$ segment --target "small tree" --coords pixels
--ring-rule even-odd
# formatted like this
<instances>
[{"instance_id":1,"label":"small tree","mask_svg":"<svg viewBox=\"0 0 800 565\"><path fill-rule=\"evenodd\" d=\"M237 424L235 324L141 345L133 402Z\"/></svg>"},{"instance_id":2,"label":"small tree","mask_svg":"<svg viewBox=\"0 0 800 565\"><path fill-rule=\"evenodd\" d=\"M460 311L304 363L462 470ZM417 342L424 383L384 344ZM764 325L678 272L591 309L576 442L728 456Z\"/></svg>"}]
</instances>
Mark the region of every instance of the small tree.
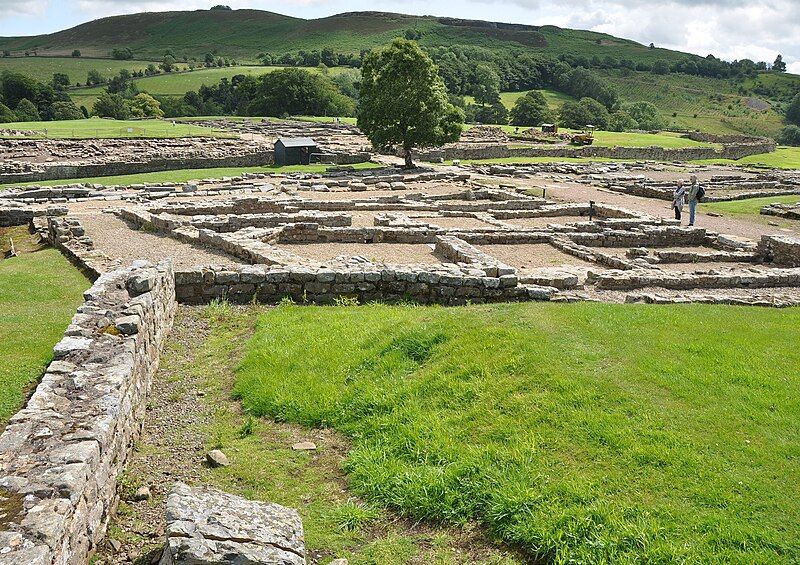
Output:
<instances>
[{"instance_id":1,"label":"small tree","mask_svg":"<svg viewBox=\"0 0 800 565\"><path fill-rule=\"evenodd\" d=\"M97 69L90 69L87 74L87 80L86 82L87 86L91 86L101 84L104 82L104 78Z\"/></svg>"},{"instance_id":2,"label":"small tree","mask_svg":"<svg viewBox=\"0 0 800 565\"><path fill-rule=\"evenodd\" d=\"M669 64L663 60L658 60L653 63L652 70L652 74L663 75L669 74L670 70Z\"/></svg>"},{"instance_id":3,"label":"small tree","mask_svg":"<svg viewBox=\"0 0 800 565\"><path fill-rule=\"evenodd\" d=\"M590 124L602 129L607 128L609 117L608 110L599 102L590 98L584 98L579 101L568 101L561 107L559 123L564 127L575 129L581 129Z\"/></svg>"},{"instance_id":4,"label":"small tree","mask_svg":"<svg viewBox=\"0 0 800 565\"><path fill-rule=\"evenodd\" d=\"M609 131L622 132L638 128L638 123L633 119L629 113L623 110L621 110L611 114L609 118L608 129Z\"/></svg>"},{"instance_id":5,"label":"small tree","mask_svg":"<svg viewBox=\"0 0 800 565\"><path fill-rule=\"evenodd\" d=\"M59 101L52 104L50 108L50 113L53 120L69 120L82 119L86 117L80 109L71 101Z\"/></svg>"},{"instance_id":6,"label":"small tree","mask_svg":"<svg viewBox=\"0 0 800 565\"><path fill-rule=\"evenodd\" d=\"M510 113L511 120L511 124L517 126L538 126L545 122L549 122L553 120L553 116L544 97L540 91L532 91L517 99Z\"/></svg>"},{"instance_id":7,"label":"small tree","mask_svg":"<svg viewBox=\"0 0 800 565\"><path fill-rule=\"evenodd\" d=\"M69 87L71 83L68 75L64 73L54 73L52 79L51 83L55 90L63 90Z\"/></svg>"},{"instance_id":8,"label":"small tree","mask_svg":"<svg viewBox=\"0 0 800 565\"><path fill-rule=\"evenodd\" d=\"M41 118L37 108L30 100L23 98L17 105L14 112L17 117L18 121L26 122L35 121L39 121Z\"/></svg>"},{"instance_id":9,"label":"small tree","mask_svg":"<svg viewBox=\"0 0 800 565\"><path fill-rule=\"evenodd\" d=\"M658 109L653 103L643 101L632 104L625 108L630 115L637 123L639 129L646 130L659 130L665 128L665 121Z\"/></svg>"},{"instance_id":10,"label":"small tree","mask_svg":"<svg viewBox=\"0 0 800 565\"><path fill-rule=\"evenodd\" d=\"M485 124L508 125L508 111L502 103L498 102L490 105L470 105L470 110L474 112L473 117L474 121Z\"/></svg>"},{"instance_id":11,"label":"small tree","mask_svg":"<svg viewBox=\"0 0 800 565\"><path fill-rule=\"evenodd\" d=\"M406 168L413 168L412 150L416 148L432 147L459 140L463 125L463 112L449 103L445 86L432 60L416 43L403 39L395 39L387 48L368 53L363 62L358 113L358 126L377 148L400 146L404 151Z\"/></svg>"},{"instance_id":12,"label":"small tree","mask_svg":"<svg viewBox=\"0 0 800 565\"><path fill-rule=\"evenodd\" d=\"M102 117L108 117L116 119L126 119L130 117L130 109L125 99L121 95L105 92L97 100L93 106L91 114Z\"/></svg>"},{"instance_id":13,"label":"small tree","mask_svg":"<svg viewBox=\"0 0 800 565\"><path fill-rule=\"evenodd\" d=\"M159 118L164 116L164 113L158 100L157 100L147 93L138 93L130 102L131 115L134 117L155 117Z\"/></svg>"},{"instance_id":14,"label":"small tree","mask_svg":"<svg viewBox=\"0 0 800 565\"><path fill-rule=\"evenodd\" d=\"M778 72L786 72L787 68L786 64L783 60L782 54L778 54L773 64L772 69Z\"/></svg>"},{"instance_id":15,"label":"small tree","mask_svg":"<svg viewBox=\"0 0 800 565\"><path fill-rule=\"evenodd\" d=\"M77 58L81 57L81 51L77 49L73 50L71 55L73 58Z\"/></svg>"},{"instance_id":16,"label":"small tree","mask_svg":"<svg viewBox=\"0 0 800 565\"><path fill-rule=\"evenodd\" d=\"M168 73L172 72L175 68L175 63L176 61L174 56L170 55L165 55L163 61L159 64L160 68L164 70L164 72Z\"/></svg>"},{"instance_id":17,"label":"small tree","mask_svg":"<svg viewBox=\"0 0 800 565\"><path fill-rule=\"evenodd\" d=\"M786 115L786 119L787 123L800 126L800 92L794 98L790 104L787 110Z\"/></svg>"}]
</instances>

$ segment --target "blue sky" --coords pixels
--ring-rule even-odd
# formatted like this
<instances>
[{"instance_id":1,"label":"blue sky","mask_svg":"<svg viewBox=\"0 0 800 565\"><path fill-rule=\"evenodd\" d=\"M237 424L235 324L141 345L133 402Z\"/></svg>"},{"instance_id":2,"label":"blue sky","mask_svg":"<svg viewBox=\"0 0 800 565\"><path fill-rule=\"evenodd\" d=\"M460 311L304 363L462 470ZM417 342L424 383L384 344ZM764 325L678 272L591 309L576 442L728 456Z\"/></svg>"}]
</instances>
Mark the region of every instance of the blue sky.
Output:
<instances>
[{"instance_id":1,"label":"blue sky","mask_svg":"<svg viewBox=\"0 0 800 565\"><path fill-rule=\"evenodd\" d=\"M372 10L459 17L540 25L549 24L604 32L642 42L704 55L711 53L729 60L740 58L771 61L781 52L791 71L800 73L800 2L796 0L751 1L739 0L464 0L458 2L439 0L418 1L366 0L228 0L220 0L234 8L254 8L274 11L304 18L315 18L348 11ZM52 32L100 17L126 13L207 8L218 2L191 0L0 0L0 36L28 35Z\"/></svg>"}]
</instances>

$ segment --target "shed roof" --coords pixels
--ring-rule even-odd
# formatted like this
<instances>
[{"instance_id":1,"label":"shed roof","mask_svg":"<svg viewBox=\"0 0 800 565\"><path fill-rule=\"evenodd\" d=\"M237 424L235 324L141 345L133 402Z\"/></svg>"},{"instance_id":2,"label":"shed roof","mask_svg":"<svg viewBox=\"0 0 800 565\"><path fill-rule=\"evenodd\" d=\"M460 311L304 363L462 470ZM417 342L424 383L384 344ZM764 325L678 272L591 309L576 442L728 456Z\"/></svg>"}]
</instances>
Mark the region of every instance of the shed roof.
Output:
<instances>
[{"instance_id":1,"label":"shed roof","mask_svg":"<svg viewBox=\"0 0 800 565\"><path fill-rule=\"evenodd\" d=\"M309 138L282 138L277 139L284 147L307 147L311 146L316 147L316 143L313 139Z\"/></svg>"}]
</instances>

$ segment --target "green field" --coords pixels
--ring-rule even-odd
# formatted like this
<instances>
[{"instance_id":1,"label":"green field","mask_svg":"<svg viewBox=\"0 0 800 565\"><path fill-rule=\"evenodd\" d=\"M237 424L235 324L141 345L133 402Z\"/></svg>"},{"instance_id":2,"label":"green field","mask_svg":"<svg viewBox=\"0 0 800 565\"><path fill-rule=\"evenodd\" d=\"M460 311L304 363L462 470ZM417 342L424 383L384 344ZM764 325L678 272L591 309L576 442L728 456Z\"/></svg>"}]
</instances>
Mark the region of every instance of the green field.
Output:
<instances>
[{"instance_id":1,"label":"green field","mask_svg":"<svg viewBox=\"0 0 800 565\"><path fill-rule=\"evenodd\" d=\"M794 204L800 202L800 195L788 195L784 196L775 196L763 198L757 198L724 202L718 202L702 203L703 210L713 211L725 215L737 216L745 218L749 220L764 224L776 224L781 227L792 228L799 229L800 225L797 221L784 219L774 216L760 214L761 208L770 204L778 203L787 204Z\"/></svg>"},{"instance_id":2,"label":"green field","mask_svg":"<svg viewBox=\"0 0 800 565\"><path fill-rule=\"evenodd\" d=\"M708 306L634 306L584 303L575 305L519 304L456 308L369 305L358 307L307 307L284 305L261 316L237 374L235 391L248 413L311 427L329 427L346 435L353 443L344 466L353 492L415 519L458 524L475 519L500 539L524 549L533 561L552 563L796 563L800 558L800 439L800 381L796 377L800 359L800 308L783 310Z\"/></svg>"},{"instance_id":3,"label":"green field","mask_svg":"<svg viewBox=\"0 0 800 565\"><path fill-rule=\"evenodd\" d=\"M749 156L736 161L721 159L693 161L698 164L719 164L728 165L732 164L759 167L791 169L800 169L800 147L779 147L775 152Z\"/></svg>"},{"instance_id":4,"label":"green field","mask_svg":"<svg viewBox=\"0 0 800 565\"><path fill-rule=\"evenodd\" d=\"M34 122L15 122L4 126L10 129L41 132L35 136L56 139L121 138L165 138L188 137L238 137L233 133L191 124L177 123L173 126L170 120L147 119L143 120L117 120L93 117L85 120L46 121Z\"/></svg>"},{"instance_id":5,"label":"green field","mask_svg":"<svg viewBox=\"0 0 800 565\"><path fill-rule=\"evenodd\" d=\"M238 176L244 173L279 173L302 172L313 174L325 172L329 165L291 165L287 166L240 167L196 169L183 169L126 175L55 180L1 185L0 187L33 185L46 186L54 186L67 184L84 183L107 185L126 185L148 183L159 183L170 182L179 183L203 179L215 179ZM376 163L366 162L351 165L354 169L359 170L383 167Z\"/></svg>"},{"instance_id":6,"label":"green field","mask_svg":"<svg viewBox=\"0 0 800 565\"><path fill-rule=\"evenodd\" d=\"M90 286L90 282L55 249L38 249L30 243L26 228L0 228L0 344L0 427L4 426L10 416L20 408L30 390L52 358L52 348L60 340L78 305L82 303L82 292ZM20 254L16 258L2 259L3 252L8 248L8 237L12 237Z\"/></svg>"},{"instance_id":7,"label":"green field","mask_svg":"<svg viewBox=\"0 0 800 565\"><path fill-rule=\"evenodd\" d=\"M22 57L0 58L0 72L7 70L20 72L46 83L50 82L54 73L66 73L69 77L73 86L78 83L85 84L89 70L96 69L107 79L116 74L122 69L133 71L144 70L150 62L139 60L128 60L124 61L111 59L59 57L37 57Z\"/></svg>"}]
</instances>

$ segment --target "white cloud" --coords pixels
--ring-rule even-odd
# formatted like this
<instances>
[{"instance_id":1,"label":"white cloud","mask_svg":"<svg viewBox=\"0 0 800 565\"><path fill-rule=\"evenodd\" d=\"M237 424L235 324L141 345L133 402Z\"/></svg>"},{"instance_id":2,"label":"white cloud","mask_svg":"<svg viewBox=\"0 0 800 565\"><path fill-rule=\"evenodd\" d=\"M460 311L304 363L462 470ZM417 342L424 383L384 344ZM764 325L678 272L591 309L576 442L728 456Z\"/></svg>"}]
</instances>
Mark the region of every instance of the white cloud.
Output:
<instances>
[{"instance_id":1,"label":"white cloud","mask_svg":"<svg viewBox=\"0 0 800 565\"><path fill-rule=\"evenodd\" d=\"M40 15L44 13L49 4L49 0L0 0L0 19L21 16L31 16ZM5 33L0 33L1 36Z\"/></svg>"}]
</instances>

